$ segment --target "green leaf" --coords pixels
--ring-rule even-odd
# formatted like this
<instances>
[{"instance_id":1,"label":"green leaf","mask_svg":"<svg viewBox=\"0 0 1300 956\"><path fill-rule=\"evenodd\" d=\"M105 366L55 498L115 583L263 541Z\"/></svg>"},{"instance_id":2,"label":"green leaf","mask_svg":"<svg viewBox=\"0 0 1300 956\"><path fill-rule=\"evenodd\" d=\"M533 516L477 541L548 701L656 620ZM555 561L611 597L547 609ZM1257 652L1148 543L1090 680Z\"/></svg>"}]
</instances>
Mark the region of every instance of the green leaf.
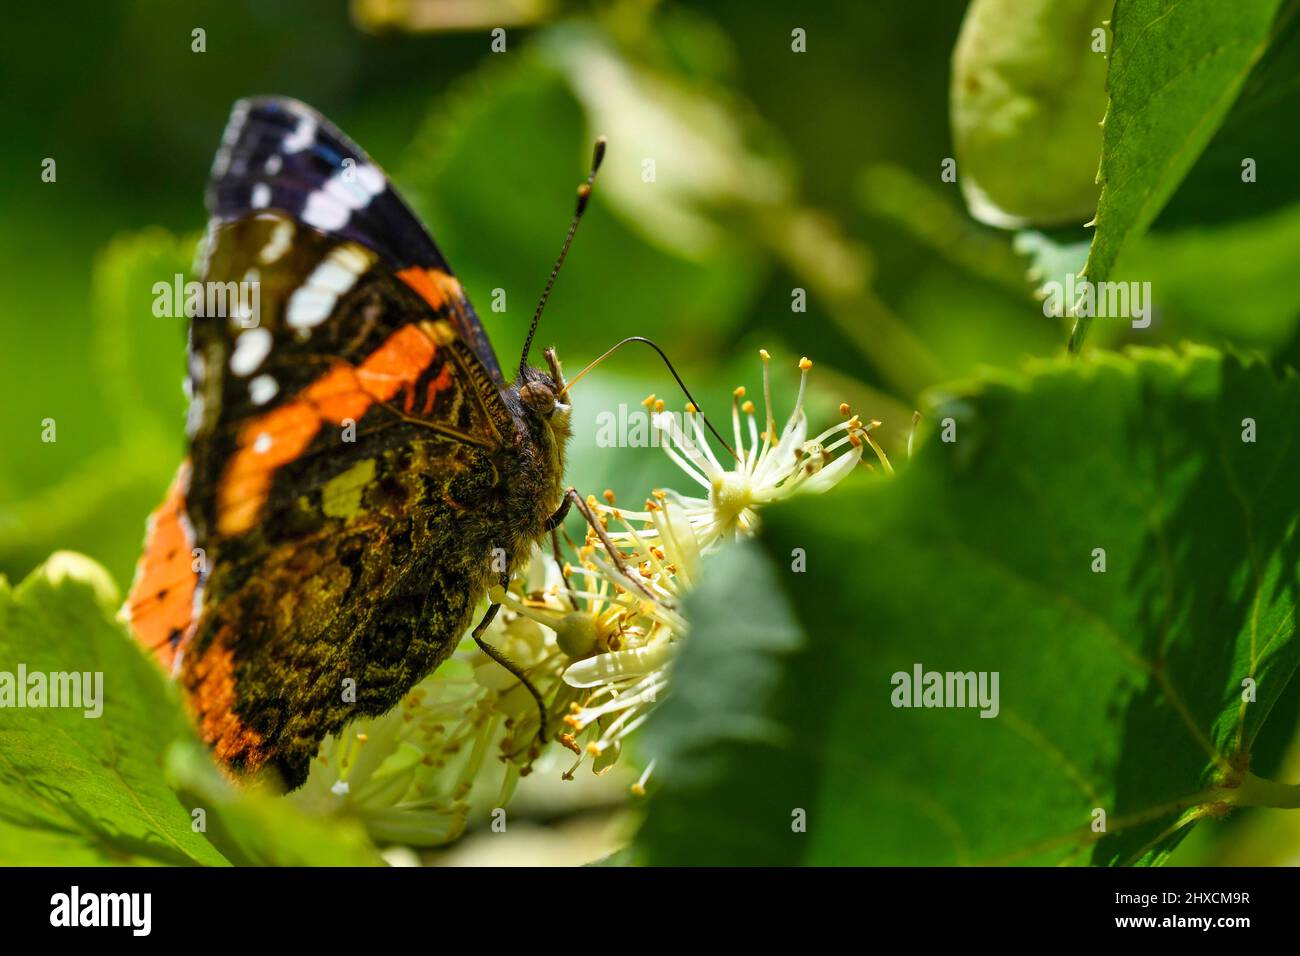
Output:
<instances>
[{"instance_id":1,"label":"green leaf","mask_svg":"<svg viewBox=\"0 0 1300 956\"><path fill-rule=\"evenodd\" d=\"M1258 216L1207 227L1152 232L1133 246L1113 273L1118 281L1149 281L1162 315L1167 318L1172 333L1209 335L1213 342L1226 342L1253 348L1276 348L1291 339L1300 319L1300 287L1294 279L1300 268L1300 202Z\"/></svg>"},{"instance_id":2,"label":"green leaf","mask_svg":"<svg viewBox=\"0 0 1300 956\"><path fill-rule=\"evenodd\" d=\"M66 446L72 456L55 478L0 504L0 566L24 573L56 548L86 552L105 565L119 581L129 580L140 548L146 515L158 504L183 454L185 401L181 386L185 371L185 317L157 317L153 313L155 283L173 284L176 275L186 276L198 236L179 238L157 227L116 237L95 259L89 340L98 375L76 404L76 411L58 417L58 442L39 446L41 452ZM87 452L91 436L116 435L116 444Z\"/></svg>"},{"instance_id":3,"label":"green leaf","mask_svg":"<svg viewBox=\"0 0 1300 956\"><path fill-rule=\"evenodd\" d=\"M240 791L225 781L195 737L173 686L113 617L122 601L107 571L85 557L65 552L56 554L14 590L0 577L0 702L5 701L2 683L23 664L27 675L77 672L101 675L100 716L86 717L88 701L75 708L5 706L0 718L0 864L13 865L171 864L374 865L382 862L358 822L306 814L278 796L251 789Z\"/></svg>"},{"instance_id":4,"label":"green leaf","mask_svg":"<svg viewBox=\"0 0 1300 956\"><path fill-rule=\"evenodd\" d=\"M181 387L185 372L186 317L180 313L170 316L154 316L158 284L173 288L179 275L181 282L191 279L190 268L199 235L177 236L157 227L117 236L95 259L93 294L94 310L94 350L105 400L104 412L126 437L148 428L172 436L184 419L186 402ZM181 306L172 302L173 311Z\"/></svg>"},{"instance_id":5,"label":"green leaf","mask_svg":"<svg viewBox=\"0 0 1300 956\"><path fill-rule=\"evenodd\" d=\"M75 672L102 675L102 715L88 718L83 708L5 708L0 719L0 861L8 865L173 864L223 864L225 860L202 835L192 831L190 814L167 785L162 774L163 754L173 740L188 733L183 713L159 668L142 654L112 616L120 602L106 571L78 555L57 554L13 590L0 579L0 670L14 675L22 664L28 673Z\"/></svg>"},{"instance_id":6,"label":"green leaf","mask_svg":"<svg viewBox=\"0 0 1300 956\"><path fill-rule=\"evenodd\" d=\"M384 864L359 822L345 818L307 815L277 793L237 789L222 777L202 748L192 742L177 743L167 755L166 773L188 808L204 810L207 836L234 865L313 866L374 866Z\"/></svg>"},{"instance_id":7,"label":"green leaf","mask_svg":"<svg viewBox=\"0 0 1300 956\"><path fill-rule=\"evenodd\" d=\"M1300 200L1300 178L1284 174L1291 169L1300 146L1300 125L1292 121L1300 107L1300 1L1288 0L1276 22L1267 52L1254 67L1235 104L1215 135L1158 218L1155 228L1163 230L1261 217ZM1245 159L1254 161L1256 177L1243 177Z\"/></svg>"},{"instance_id":8,"label":"green leaf","mask_svg":"<svg viewBox=\"0 0 1300 956\"><path fill-rule=\"evenodd\" d=\"M874 481L769 509L765 566L749 552L713 568L692 606L693 631L651 734L665 755L640 841L652 861L885 864L1159 862L1196 819L1235 804L1289 805L1300 791L1245 773L1262 727L1300 663L1294 615L1300 591L1300 503L1293 490L1300 463L1300 379L1278 379L1262 364L1198 349L1046 362L950 390L930 412L939 429L894 482ZM978 708L895 708L894 674L925 671L999 674L998 716L982 719ZM793 607L806 647L779 666L765 647L795 644L782 604ZM796 809L807 811L807 833L791 832ZM807 571L792 570L793 549L806 550ZM1091 829L1098 807L1106 812L1106 833ZM1246 418L1255 420L1255 442L1242 441ZM1241 700L1246 677L1254 679L1255 701ZM1097 548L1105 548L1105 572L1093 572ZM757 730L747 738L729 730L737 724ZM956 441L941 440L950 418Z\"/></svg>"},{"instance_id":9,"label":"green leaf","mask_svg":"<svg viewBox=\"0 0 1300 956\"><path fill-rule=\"evenodd\" d=\"M636 844L650 865L684 865L706 861L739 865L796 863L805 844L789 827L793 808L805 806L806 784L817 770L810 760L805 766L790 730L796 719L787 709L791 701L777 699L785 665L805 641L775 571L756 543L745 542L709 558L700 586L689 595L684 609L693 629L674 670L671 697L660 706L647 730L646 755L655 761L655 792Z\"/></svg>"},{"instance_id":10,"label":"green leaf","mask_svg":"<svg viewBox=\"0 0 1300 956\"><path fill-rule=\"evenodd\" d=\"M1103 188L1095 221L1097 230L1084 274L1094 283L1107 281L1126 245L1146 231L1217 131L1252 69L1269 45L1270 31L1282 0L1244 0L1230 5L1214 0L1117 0L1111 27L1114 41L1107 83L1111 101L1104 120L1102 158L1099 176ZM1071 337L1070 349L1079 350L1091 320L1081 316Z\"/></svg>"},{"instance_id":11,"label":"green leaf","mask_svg":"<svg viewBox=\"0 0 1300 956\"><path fill-rule=\"evenodd\" d=\"M1033 230L1025 230L1016 234L1013 243L1014 251L1029 258L1028 279L1033 284L1036 297L1046 298L1048 284L1057 283L1063 287L1073 276L1077 276L1086 260L1091 240L1065 236L1049 235Z\"/></svg>"}]
</instances>

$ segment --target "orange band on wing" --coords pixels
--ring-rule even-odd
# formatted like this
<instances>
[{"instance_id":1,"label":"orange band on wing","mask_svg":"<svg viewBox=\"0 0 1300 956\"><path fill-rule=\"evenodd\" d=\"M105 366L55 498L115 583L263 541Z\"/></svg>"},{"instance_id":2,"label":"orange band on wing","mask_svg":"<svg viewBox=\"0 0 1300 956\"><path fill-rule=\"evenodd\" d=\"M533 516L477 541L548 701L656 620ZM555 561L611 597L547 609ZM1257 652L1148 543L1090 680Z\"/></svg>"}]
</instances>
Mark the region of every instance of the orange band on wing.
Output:
<instances>
[{"instance_id":1,"label":"orange band on wing","mask_svg":"<svg viewBox=\"0 0 1300 956\"><path fill-rule=\"evenodd\" d=\"M148 520L145 543L125 609L125 614L137 639L154 653L167 669L171 670L179 642L188 632L192 623L194 594L199 575L193 568L193 541L184 522L185 508L184 488L189 465L183 463L165 498Z\"/></svg>"},{"instance_id":2,"label":"orange band on wing","mask_svg":"<svg viewBox=\"0 0 1300 956\"><path fill-rule=\"evenodd\" d=\"M447 306L464 298L461 286L454 276L440 269L427 269L419 267L409 267L398 272L397 276L418 293L436 312L440 312Z\"/></svg>"},{"instance_id":3,"label":"orange band on wing","mask_svg":"<svg viewBox=\"0 0 1300 956\"><path fill-rule=\"evenodd\" d=\"M438 394L448 388L452 381L452 374L451 363L446 363L435 378L429 383L426 394L425 402L421 413L426 416L432 413L434 403Z\"/></svg>"},{"instance_id":4,"label":"orange band on wing","mask_svg":"<svg viewBox=\"0 0 1300 956\"><path fill-rule=\"evenodd\" d=\"M229 646L228 631L223 628L197 659L186 664L185 683L189 692L188 703L194 714L202 740L213 747L216 754L224 763L237 765L245 772L254 772L264 766L270 754L264 744L264 739L257 731L244 726L235 712L235 681L233 652Z\"/></svg>"},{"instance_id":5,"label":"orange band on wing","mask_svg":"<svg viewBox=\"0 0 1300 956\"><path fill-rule=\"evenodd\" d=\"M299 457L325 424L341 425L349 419L356 423L375 402L387 402L404 390L408 412L414 399L414 385L436 355L436 346L428 335L412 324L397 330L357 367L341 362L301 392L297 398L244 424L239 431L238 448L223 473L218 494L218 531L228 537L251 529L268 495L275 470Z\"/></svg>"}]
</instances>

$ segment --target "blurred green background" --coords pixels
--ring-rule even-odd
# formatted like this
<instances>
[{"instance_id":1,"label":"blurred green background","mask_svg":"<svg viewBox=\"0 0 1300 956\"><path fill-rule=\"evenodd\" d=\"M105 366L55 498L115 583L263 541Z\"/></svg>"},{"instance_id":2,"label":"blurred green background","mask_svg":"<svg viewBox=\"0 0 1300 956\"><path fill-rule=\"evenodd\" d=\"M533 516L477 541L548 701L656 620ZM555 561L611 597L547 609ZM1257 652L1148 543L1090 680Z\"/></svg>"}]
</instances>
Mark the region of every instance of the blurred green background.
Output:
<instances>
[{"instance_id":1,"label":"blurred green background","mask_svg":"<svg viewBox=\"0 0 1300 956\"><path fill-rule=\"evenodd\" d=\"M662 343L706 408L725 409L736 384L758 385L758 347L772 351L791 391L800 354L817 360L815 418L831 423L840 399L885 422L882 441L891 452L902 447L918 391L977 365L1055 349L1060 331L1040 315L1003 238L965 224L987 258L984 275L949 261L877 209L862 187L864 173L886 169L950 216L960 209L956 187L938 182L939 161L950 152L947 128L947 61L964 5L827 5L799 16L811 52L792 53L790 13L745 3L549 5L541 23L507 25L507 50L491 53L490 16L468 30L361 29L347 5L318 3L185 5L141 2L87 5L72 32L51 14L18 10L5 39L8 99L0 199L5 341L0 370L6 413L0 425L0 570L17 579L57 546L85 551L128 582L144 520L183 451L182 322L153 317L151 285L189 265L208 167L232 100L263 91L297 96L329 115L386 169L421 213L475 301L500 354L514 356L561 239L594 136L610 136L608 165L540 332L574 371L626 334L649 335ZM574 390L579 421L654 391L676 408L681 399L652 353L629 348ZM671 475L657 449L607 455L580 426L571 478L596 492L607 486L635 501ZM431 16L482 5L411 4ZM56 419L57 443L40 444L40 422ZM44 157L57 161L57 183L39 180ZM207 52L191 52L191 29L205 29ZM807 313L790 310L795 287L807 290ZM493 288L506 290L507 312L490 311ZM656 160L656 183L640 182L644 158Z\"/></svg>"},{"instance_id":2,"label":"blurred green background","mask_svg":"<svg viewBox=\"0 0 1300 956\"><path fill-rule=\"evenodd\" d=\"M55 549L76 549L101 560L123 586L129 583L147 512L157 503L183 451L183 323L152 316L152 285L186 269L204 222L203 186L231 101L257 92L297 96L327 114L387 170L424 219L476 303L504 364L515 355L559 244L596 134L610 137L607 166L539 333L574 371L625 335L648 335L662 344L706 409L726 409L734 385L759 385L758 347L778 359L777 416L788 413L800 354L814 358L812 424L833 422L840 400L883 422L880 441L891 455L903 455L914 409L932 386L1062 348L1064 327L1043 315L1014 235L975 223L941 164L955 152L949 124L950 63L966 2L786 4L439 0L185 4L141 1L81 4L75 14L24 5L8 9L0 56L5 94L0 172L0 406L0 572L16 581ZM1132 251L1133 268L1170 289L1143 344L1194 340L1263 351L1279 364L1295 362L1300 223L1292 183L1271 168L1244 200L1225 201L1214 175L1245 154L1284 162L1296 140L1294 52L1268 63L1286 82L1248 91L1148 237ZM651 352L626 349L574 389L577 435L568 479L592 493L608 487L633 504L656 484L683 481L657 449L612 450L596 447L594 417L655 392L675 407L681 399ZM1189 863L1218 855L1219 825L1202 827L1180 852ZM1052 250L1078 258L1089 237L1082 227L1051 234ZM1257 858L1300 851L1300 832L1261 840ZM1134 334L1114 323L1094 329L1092 345L1120 346ZM491 28L506 28L506 51L492 52ZM57 442L39 440L45 418L57 421ZM491 291L505 289L507 311L491 312ZM57 181L41 182L43 159L57 161ZM807 52L790 49L793 29L806 30ZM807 312L792 312L793 289L806 290ZM193 29L205 30L205 53L191 50ZM655 182L641 181L644 160L655 160Z\"/></svg>"}]
</instances>

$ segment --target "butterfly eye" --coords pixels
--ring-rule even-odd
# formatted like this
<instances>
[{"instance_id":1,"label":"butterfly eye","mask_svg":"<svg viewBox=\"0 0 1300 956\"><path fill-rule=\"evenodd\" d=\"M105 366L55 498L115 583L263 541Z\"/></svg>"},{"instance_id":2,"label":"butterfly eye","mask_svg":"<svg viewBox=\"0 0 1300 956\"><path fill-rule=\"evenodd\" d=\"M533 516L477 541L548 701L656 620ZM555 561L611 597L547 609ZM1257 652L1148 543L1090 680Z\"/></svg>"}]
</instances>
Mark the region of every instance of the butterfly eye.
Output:
<instances>
[{"instance_id":1,"label":"butterfly eye","mask_svg":"<svg viewBox=\"0 0 1300 956\"><path fill-rule=\"evenodd\" d=\"M549 418L554 412L558 403L554 391L547 383L534 380L523 385L519 393L521 399L539 414Z\"/></svg>"}]
</instances>

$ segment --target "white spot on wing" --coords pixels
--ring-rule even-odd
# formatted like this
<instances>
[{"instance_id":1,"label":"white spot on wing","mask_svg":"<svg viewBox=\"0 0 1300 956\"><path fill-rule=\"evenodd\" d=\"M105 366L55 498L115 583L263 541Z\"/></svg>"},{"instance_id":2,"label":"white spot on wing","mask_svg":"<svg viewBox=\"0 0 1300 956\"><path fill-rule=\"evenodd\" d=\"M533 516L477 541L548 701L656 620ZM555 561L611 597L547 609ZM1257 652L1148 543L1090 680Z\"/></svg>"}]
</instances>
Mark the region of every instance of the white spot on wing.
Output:
<instances>
[{"instance_id":1,"label":"white spot on wing","mask_svg":"<svg viewBox=\"0 0 1300 956\"><path fill-rule=\"evenodd\" d=\"M303 287L296 290L290 298L287 306L286 321L290 327L302 329L311 328L323 322L330 312L337 297L326 290Z\"/></svg>"},{"instance_id":2,"label":"white spot on wing","mask_svg":"<svg viewBox=\"0 0 1300 956\"><path fill-rule=\"evenodd\" d=\"M201 395L195 395L190 402L187 412L186 423L186 432L188 437L193 438L196 434L202 422L204 411L204 403Z\"/></svg>"},{"instance_id":3,"label":"white spot on wing","mask_svg":"<svg viewBox=\"0 0 1300 956\"><path fill-rule=\"evenodd\" d=\"M256 405L263 405L276 395L278 391L278 385L274 378L267 374L261 374L252 379L249 384L249 393L251 401Z\"/></svg>"},{"instance_id":4,"label":"white spot on wing","mask_svg":"<svg viewBox=\"0 0 1300 956\"><path fill-rule=\"evenodd\" d=\"M301 216L307 224L324 231L340 230L347 222L351 213L350 209L337 201L322 190L316 190L309 195Z\"/></svg>"},{"instance_id":5,"label":"white spot on wing","mask_svg":"<svg viewBox=\"0 0 1300 956\"><path fill-rule=\"evenodd\" d=\"M289 326L300 329L309 329L323 322L332 310L338 298L352 288L358 279L373 263L375 256L358 244L348 243L336 247L317 266L299 289L295 290L287 304L286 321Z\"/></svg>"},{"instance_id":6,"label":"white spot on wing","mask_svg":"<svg viewBox=\"0 0 1300 956\"><path fill-rule=\"evenodd\" d=\"M358 277L368 269L374 260L375 256L362 246L350 243L335 248L328 258L336 262Z\"/></svg>"},{"instance_id":7,"label":"white spot on wing","mask_svg":"<svg viewBox=\"0 0 1300 956\"><path fill-rule=\"evenodd\" d=\"M258 454L264 454L272 447L273 441L269 433L264 432L259 434L255 440L253 447L254 452Z\"/></svg>"},{"instance_id":8,"label":"white spot on wing","mask_svg":"<svg viewBox=\"0 0 1300 956\"><path fill-rule=\"evenodd\" d=\"M386 181L384 175L374 165L366 163L356 167L356 182L372 197L384 191L386 187Z\"/></svg>"},{"instance_id":9,"label":"white spot on wing","mask_svg":"<svg viewBox=\"0 0 1300 956\"><path fill-rule=\"evenodd\" d=\"M201 384L206 380L206 370L202 355L193 347L193 327L191 326L187 334L187 364L189 376L194 382Z\"/></svg>"},{"instance_id":10,"label":"white spot on wing","mask_svg":"<svg viewBox=\"0 0 1300 956\"><path fill-rule=\"evenodd\" d=\"M314 144L316 137L316 121L309 116L303 115L299 119L292 133L285 137L282 143L283 152L292 153L302 151Z\"/></svg>"},{"instance_id":11,"label":"white spot on wing","mask_svg":"<svg viewBox=\"0 0 1300 956\"><path fill-rule=\"evenodd\" d=\"M364 209L374 197L383 192L386 187L385 176L375 167L369 163L356 166L349 177L345 178L345 170L338 171L319 189L309 195L301 218L309 224L325 231L337 230L346 225L353 211Z\"/></svg>"},{"instance_id":12,"label":"white spot on wing","mask_svg":"<svg viewBox=\"0 0 1300 956\"><path fill-rule=\"evenodd\" d=\"M293 221L281 218L273 228L268 242L258 254L259 261L264 265L268 265L277 261L289 249L294 231Z\"/></svg>"},{"instance_id":13,"label":"white spot on wing","mask_svg":"<svg viewBox=\"0 0 1300 956\"><path fill-rule=\"evenodd\" d=\"M271 189L267 184L259 182L252 187L250 199L250 204L252 208L257 209L268 207L272 197Z\"/></svg>"},{"instance_id":14,"label":"white spot on wing","mask_svg":"<svg viewBox=\"0 0 1300 956\"><path fill-rule=\"evenodd\" d=\"M230 368L233 373L241 377L246 377L254 372L262 363L270 352L272 347L272 335L264 328L258 327L249 329L240 334L230 358Z\"/></svg>"},{"instance_id":15,"label":"white spot on wing","mask_svg":"<svg viewBox=\"0 0 1300 956\"><path fill-rule=\"evenodd\" d=\"M308 280L310 285L332 292L337 296L343 294L354 285L357 278L356 273L337 262L326 259L314 271Z\"/></svg>"},{"instance_id":16,"label":"white spot on wing","mask_svg":"<svg viewBox=\"0 0 1300 956\"><path fill-rule=\"evenodd\" d=\"M274 153L269 156L264 165L264 172L268 175L273 176L278 174L282 167L282 156L278 153Z\"/></svg>"}]
</instances>

